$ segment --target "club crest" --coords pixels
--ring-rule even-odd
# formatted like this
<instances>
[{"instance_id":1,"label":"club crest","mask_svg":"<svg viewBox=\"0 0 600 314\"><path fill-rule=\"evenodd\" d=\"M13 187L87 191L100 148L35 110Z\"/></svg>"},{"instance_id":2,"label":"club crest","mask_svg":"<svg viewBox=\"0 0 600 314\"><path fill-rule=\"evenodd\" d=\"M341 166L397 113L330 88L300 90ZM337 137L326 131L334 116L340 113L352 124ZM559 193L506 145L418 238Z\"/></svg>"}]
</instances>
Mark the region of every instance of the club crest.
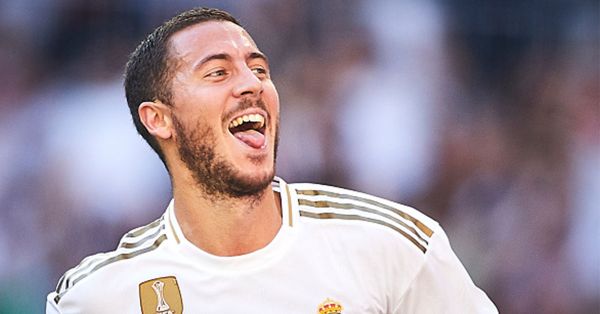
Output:
<instances>
[{"instance_id":1,"label":"club crest","mask_svg":"<svg viewBox=\"0 0 600 314\"><path fill-rule=\"evenodd\" d=\"M329 298L327 298L323 303L319 304L318 309L318 313L321 314L342 314L343 307L340 303Z\"/></svg>"},{"instance_id":2,"label":"club crest","mask_svg":"<svg viewBox=\"0 0 600 314\"><path fill-rule=\"evenodd\" d=\"M183 311L183 305L181 295L177 281L174 276L169 276L167 277L156 278L141 283L139 286L140 306L141 304L142 314L181 314Z\"/></svg>"}]
</instances>

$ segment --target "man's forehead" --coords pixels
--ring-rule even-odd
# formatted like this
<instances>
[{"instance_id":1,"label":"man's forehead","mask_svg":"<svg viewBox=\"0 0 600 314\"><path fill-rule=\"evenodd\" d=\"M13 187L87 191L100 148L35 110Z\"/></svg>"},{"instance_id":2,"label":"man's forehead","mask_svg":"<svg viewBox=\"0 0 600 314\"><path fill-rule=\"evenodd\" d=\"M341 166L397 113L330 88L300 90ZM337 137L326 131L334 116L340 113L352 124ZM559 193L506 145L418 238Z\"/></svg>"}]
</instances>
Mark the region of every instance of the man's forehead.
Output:
<instances>
[{"instance_id":1,"label":"man's forehead","mask_svg":"<svg viewBox=\"0 0 600 314\"><path fill-rule=\"evenodd\" d=\"M208 21L195 24L173 34L171 41L171 47L177 55L184 57L191 54L195 55L206 53L214 53L224 49L247 50L258 51L257 47L255 43L248 33L241 27L229 21Z\"/></svg>"}]
</instances>

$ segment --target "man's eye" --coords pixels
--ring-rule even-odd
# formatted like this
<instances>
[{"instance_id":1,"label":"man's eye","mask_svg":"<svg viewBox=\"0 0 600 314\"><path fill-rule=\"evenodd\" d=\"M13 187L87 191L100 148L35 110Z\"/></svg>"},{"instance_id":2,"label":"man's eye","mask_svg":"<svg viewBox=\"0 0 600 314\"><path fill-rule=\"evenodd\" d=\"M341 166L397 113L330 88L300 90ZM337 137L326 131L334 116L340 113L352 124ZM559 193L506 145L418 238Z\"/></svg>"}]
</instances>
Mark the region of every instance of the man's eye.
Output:
<instances>
[{"instance_id":1,"label":"man's eye","mask_svg":"<svg viewBox=\"0 0 600 314\"><path fill-rule=\"evenodd\" d=\"M227 74L225 70L215 70L217 71L213 71L206 75L206 77L221 77Z\"/></svg>"},{"instance_id":2,"label":"man's eye","mask_svg":"<svg viewBox=\"0 0 600 314\"><path fill-rule=\"evenodd\" d=\"M255 74L259 75L263 75L267 74L267 70L265 68L261 67L255 67L251 69Z\"/></svg>"}]
</instances>

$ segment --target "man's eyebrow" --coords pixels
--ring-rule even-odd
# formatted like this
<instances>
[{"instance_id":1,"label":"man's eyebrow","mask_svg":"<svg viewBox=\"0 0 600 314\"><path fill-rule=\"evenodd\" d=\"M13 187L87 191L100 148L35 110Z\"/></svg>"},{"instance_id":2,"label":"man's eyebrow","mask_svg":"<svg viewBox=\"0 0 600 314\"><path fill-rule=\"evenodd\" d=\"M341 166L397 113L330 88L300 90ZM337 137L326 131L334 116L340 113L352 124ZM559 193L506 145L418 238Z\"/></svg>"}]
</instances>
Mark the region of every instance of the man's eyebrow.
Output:
<instances>
[{"instance_id":1,"label":"man's eyebrow","mask_svg":"<svg viewBox=\"0 0 600 314\"><path fill-rule=\"evenodd\" d=\"M210 55L202 59L194 65L194 68L198 69L199 68L210 61L215 60L231 60L231 56L229 54L225 53L220 53L216 54ZM246 59L248 60L257 59L261 59L265 61L268 65L268 58L263 53L257 52L252 52L250 53L249 53Z\"/></svg>"},{"instance_id":2,"label":"man's eyebrow","mask_svg":"<svg viewBox=\"0 0 600 314\"><path fill-rule=\"evenodd\" d=\"M218 53L220 54L216 54L210 55L202 59L194 65L194 68L197 69L199 68L210 61L215 60L229 60L231 59L230 55L229 55L225 53Z\"/></svg>"},{"instance_id":3,"label":"man's eyebrow","mask_svg":"<svg viewBox=\"0 0 600 314\"><path fill-rule=\"evenodd\" d=\"M250 53L249 53L246 59L248 60L255 59L261 59L265 61L268 65L268 58L263 53L257 52L252 52Z\"/></svg>"}]
</instances>

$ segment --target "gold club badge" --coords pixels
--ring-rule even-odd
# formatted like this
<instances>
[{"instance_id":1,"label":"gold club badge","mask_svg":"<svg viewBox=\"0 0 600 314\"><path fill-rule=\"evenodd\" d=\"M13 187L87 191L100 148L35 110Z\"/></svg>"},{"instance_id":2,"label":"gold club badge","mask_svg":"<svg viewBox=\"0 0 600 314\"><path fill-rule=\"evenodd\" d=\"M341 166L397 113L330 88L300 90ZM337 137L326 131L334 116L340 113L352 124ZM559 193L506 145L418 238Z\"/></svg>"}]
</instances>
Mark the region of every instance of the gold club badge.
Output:
<instances>
[{"instance_id":1,"label":"gold club badge","mask_svg":"<svg viewBox=\"0 0 600 314\"><path fill-rule=\"evenodd\" d=\"M318 309L318 313L321 314L341 314L343 309L343 307L340 303L329 298L327 298L323 303L319 304Z\"/></svg>"},{"instance_id":2,"label":"gold club badge","mask_svg":"<svg viewBox=\"0 0 600 314\"><path fill-rule=\"evenodd\" d=\"M183 311L183 305L181 295L177 281L174 276L169 276L152 279L144 282L139 285L140 304L142 310L142 314L181 314Z\"/></svg>"}]
</instances>

